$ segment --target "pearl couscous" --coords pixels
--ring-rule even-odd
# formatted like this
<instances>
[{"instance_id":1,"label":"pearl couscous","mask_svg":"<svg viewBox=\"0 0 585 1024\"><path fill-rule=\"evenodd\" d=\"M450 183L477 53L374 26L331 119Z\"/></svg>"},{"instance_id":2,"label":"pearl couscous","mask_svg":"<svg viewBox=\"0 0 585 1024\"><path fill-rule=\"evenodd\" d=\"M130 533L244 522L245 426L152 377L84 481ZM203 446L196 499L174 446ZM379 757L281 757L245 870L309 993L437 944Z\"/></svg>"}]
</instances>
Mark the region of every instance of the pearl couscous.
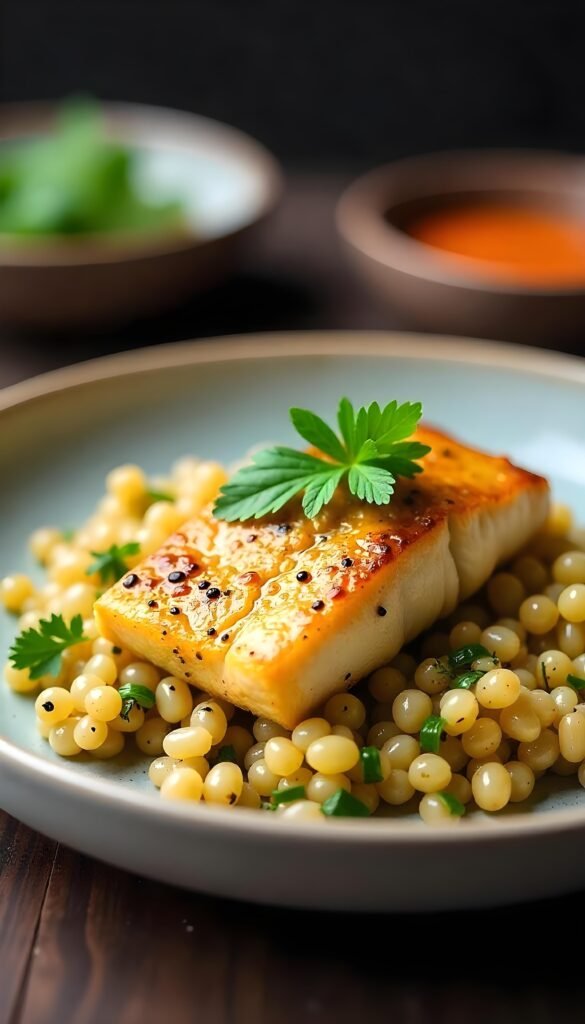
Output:
<instances>
[{"instance_id":1,"label":"pearl couscous","mask_svg":"<svg viewBox=\"0 0 585 1024\"><path fill-rule=\"evenodd\" d=\"M567 508L554 508L545 527L511 565L493 575L478 595L350 692L337 695L290 732L266 718L256 718L222 700L212 699L98 634L91 610L104 581L95 567L95 554L115 546L126 571L163 543L169 533L210 500L226 477L219 465L188 458L176 463L169 478L149 480L138 466L119 466L107 476L105 495L89 520L71 535L43 526L30 537L30 551L47 573L40 587L18 572L0 581L0 599L7 611L19 616L21 630L34 630L53 614L68 622L81 615L83 638L63 649L56 674L32 678L29 670L6 663L4 680L14 691L33 695L38 730L58 756L74 758L84 752L97 759L116 758L130 742L150 761L148 776L164 800L272 810L286 820L324 820L325 816L366 816L417 803L421 820L432 826L458 825L467 806L493 813L528 799L542 774L574 775L576 784L585 785L585 601L585 533L574 528Z\"/></svg>"}]
</instances>

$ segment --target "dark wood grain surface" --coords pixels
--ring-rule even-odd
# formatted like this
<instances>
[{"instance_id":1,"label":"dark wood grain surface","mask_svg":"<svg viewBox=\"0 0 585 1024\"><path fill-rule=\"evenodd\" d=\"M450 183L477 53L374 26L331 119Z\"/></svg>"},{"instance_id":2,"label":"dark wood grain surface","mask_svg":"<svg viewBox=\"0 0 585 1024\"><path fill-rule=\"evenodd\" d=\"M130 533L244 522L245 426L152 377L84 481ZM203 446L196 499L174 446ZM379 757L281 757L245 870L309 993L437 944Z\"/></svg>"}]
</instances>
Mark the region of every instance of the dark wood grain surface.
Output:
<instances>
[{"instance_id":1,"label":"dark wood grain surface","mask_svg":"<svg viewBox=\"0 0 585 1024\"><path fill-rule=\"evenodd\" d=\"M0 1024L230 1024L353 1024L357 1021L408 1024L582 1024L585 1018L585 973L583 969L585 894L519 907L478 912L421 916L324 914L256 907L200 896L135 877L82 856L32 832L0 811ZM81 358L166 340L258 329L394 326L391 316L368 298L345 267L337 248L330 217L342 178L295 177L283 208L249 248L241 273L230 282L167 317L90 337L19 338L6 332L0 336L0 386Z\"/></svg>"}]
</instances>

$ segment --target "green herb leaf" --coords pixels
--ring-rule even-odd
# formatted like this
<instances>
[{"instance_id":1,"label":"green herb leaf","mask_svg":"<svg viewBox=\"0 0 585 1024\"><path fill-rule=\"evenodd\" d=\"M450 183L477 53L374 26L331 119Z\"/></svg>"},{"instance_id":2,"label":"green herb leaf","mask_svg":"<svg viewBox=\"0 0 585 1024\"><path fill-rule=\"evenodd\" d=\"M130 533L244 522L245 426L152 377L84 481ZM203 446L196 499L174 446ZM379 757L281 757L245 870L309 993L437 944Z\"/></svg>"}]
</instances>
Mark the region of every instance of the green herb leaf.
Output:
<instances>
[{"instance_id":1,"label":"green herb leaf","mask_svg":"<svg viewBox=\"0 0 585 1024\"><path fill-rule=\"evenodd\" d=\"M304 785L299 785L280 790L276 790L271 793L271 803L274 808L284 803L292 802L306 798L306 791Z\"/></svg>"},{"instance_id":2,"label":"green herb leaf","mask_svg":"<svg viewBox=\"0 0 585 1024\"><path fill-rule=\"evenodd\" d=\"M61 668L61 654L70 647L87 640L83 633L83 623L81 615L74 616L68 626L62 616L53 614L49 620L41 619L37 628L27 629L15 638L9 652L10 660L16 669L29 669L30 679L35 680L47 675L57 676Z\"/></svg>"},{"instance_id":3,"label":"green herb leaf","mask_svg":"<svg viewBox=\"0 0 585 1024\"><path fill-rule=\"evenodd\" d=\"M383 775L381 770L380 757L380 753L377 747L373 746L366 746L361 749L360 758L362 765L364 783L378 783L383 781Z\"/></svg>"},{"instance_id":4,"label":"green herb leaf","mask_svg":"<svg viewBox=\"0 0 585 1024\"><path fill-rule=\"evenodd\" d=\"M128 683L120 686L119 691L123 704L120 716L127 721L130 713L134 705L137 704L145 710L149 710L155 705L155 696L154 692L142 685Z\"/></svg>"},{"instance_id":5,"label":"green herb leaf","mask_svg":"<svg viewBox=\"0 0 585 1024\"><path fill-rule=\"evenodd\" d=\"M567 674L566 680L569 685L570 686L578 691L585 689L585 679L577 676L573 674Z\"/></svg>"},{"instance_id":6,"label":"green herb leaf","mask_svg":"<svg viewBox=\"0 0 585 1024\"><path fill-rule=\"evenodd\" d=\"M63 540L67 542L72 541L76 532L74 528L66 528L61 530L61 535Z\"/></svg>"},{"instance_id":7,"label":"green herb leaf","mask_svg":"<svg viewBox=\"0 0 585 1024\"><path fill-rule=\"evenodd\" d=\"M226 762L237 763L237 758L235 749L232 745L228 744L221 747L215 759L215 764Z\"/></svg>"},{"instance_id":8,"label":"green herb leaf","mask_svg":"<svg viewBox=\"0 0 585 1024\"><path fill-rule=\"evenodd\" d=\"M484 675L484 672L477 670L471 670L469 671L457 676L450 684L450 688L456 688L469 689L478 682L480 678Z\"/></svg>"},{"instance_id":9,"label":"green herb leaf","mask_svg":"<svg viewBox=\"0 0 585 1024\"><path fill-rule=\"evenodd\" d=\"M426 752L439 753L441 739L446 723L442 717L435 715L427 717L420 730L419 740L422 751Z\"/></svg>"},{"instance_id":10,"label":"green herb leaf","mask_svg":"<svg viewBox=\"0 0 585 1024\"><path fill-rule=\"evenodd\" d=\"M493 656L482 644L470 644L462 647L450 653L448 657L451 668L454 670L460 669L470 665L474 661L480 658Z\"/></svg>"},{"instance_id":11,"label":"green herb leaf","mask_svg":"<svg viewBox=\"0 0 585 1024\"><path fill-rule=\"evenodd\" d=\"M105 583L109 581L114 582L121 578L129 570L124 558L138 554L141 546L136 542L130 542L120 546L113 544L106 551L100 552L92 551L95 560L86 570L87 575L99 574L101 582Z\"/></svg>"},{"instance_id":12,"label":"green herb leaf","mask_svg":"<svg viewBox=\"0 0 585 1024\"><path fill-rule=\"evenodd\" d=\"M331 427L314 412L294 407L290 411L291 419L299 435L324 454L324 458L289 448L272 447L259 452L223 486L214 508L216 518L232 521L259 518L277 511L293 498L303 492L303 512L313 519L331 499L342 481L346 478L349 491L360 500L371 504L384 505L390 502L398 476L412 477L423 469L416 462L431 450L419 442L405 440L414 430L422 412L420 403L390 403L381 410L377 402L355 411L349 399L343 397L338 410L339 438Z\"/></svg>"},{"instance_id":13,"label":"green herb leaf","mask_svg":"<svg viewBox=\"0 0 585 1024\"><path fill-rule=\"evenodd\" d=\"M175 498L172 494L165 492L157 490L152 489L148 489L146 493L148 499L150 504L161 501L164 502L174 502Z\"/></svg>"},{"instance_id":14,"label":"green herb leaf","mask_svg":"<svg viewBox=\"0 0 585 1024\"><path fill-rule=\"evenodd\" d=\"M437 796L452 815L460 817L465 815L465 806L460 800L453 795L443 791L441 791L436 793Z\"/></svg>"},{"instance_id":15,"label":"green herb leaf","mask_svg":"<svg viewBox=\"0 0 585 1024\"><path fill-rule=\"evenodd\" d=\"M325 800L321 806L322 813L327 816L350 817L367 817L371 813L364 803L343 789L338 789L332 796Z\"/></svg>"}]
</instances>

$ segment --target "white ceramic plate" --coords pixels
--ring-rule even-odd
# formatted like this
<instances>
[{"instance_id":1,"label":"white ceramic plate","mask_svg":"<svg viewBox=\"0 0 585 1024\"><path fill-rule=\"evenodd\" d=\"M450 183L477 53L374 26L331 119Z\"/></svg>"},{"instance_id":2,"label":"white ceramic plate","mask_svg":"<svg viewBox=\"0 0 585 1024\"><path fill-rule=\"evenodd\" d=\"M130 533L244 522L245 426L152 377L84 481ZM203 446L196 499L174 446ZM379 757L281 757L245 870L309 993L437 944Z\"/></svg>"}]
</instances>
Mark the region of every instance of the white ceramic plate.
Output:
<instances>
[{"instance_id":1,"label":"white ceramic plate","mask_svg":"<svg viewBox=\"0 0 585 1024\"><path fill-rule=\"evenodd\" d=\"M0 574L29 564L24 545L29 532L42 522L73 525L90 511L101 490L105 471L123 461L137 461L153 473L163 471L174 458L190 451L229 461L261 438L293 440L285 415L290 404L304 404L330 416L341 393L361 402L392 397L423 400L427 418L480 446L507 453L550 475L559 498L570 502L585 521L585 361L529 349L413 335L347 333L267 336L176 345L116 356L50 374L0 393L1 498ZM374 821L331 821L318 825L285 823L266 813L165 805L147 781L145 761L128 753L123 763L59 760L36 733L32 700L0 688L0 805L24 822L84 852L146 875L214 894L294 906L370 910L420 910L488 905L555 894L585 885L585 792L573 781L553 779L532 803L498 816L471 815L459 829L442 832L425 828L415 816L399 814ZM7 618L1 623L0 654L5 655L15 626Z\"/></svg>"}]
</instances>

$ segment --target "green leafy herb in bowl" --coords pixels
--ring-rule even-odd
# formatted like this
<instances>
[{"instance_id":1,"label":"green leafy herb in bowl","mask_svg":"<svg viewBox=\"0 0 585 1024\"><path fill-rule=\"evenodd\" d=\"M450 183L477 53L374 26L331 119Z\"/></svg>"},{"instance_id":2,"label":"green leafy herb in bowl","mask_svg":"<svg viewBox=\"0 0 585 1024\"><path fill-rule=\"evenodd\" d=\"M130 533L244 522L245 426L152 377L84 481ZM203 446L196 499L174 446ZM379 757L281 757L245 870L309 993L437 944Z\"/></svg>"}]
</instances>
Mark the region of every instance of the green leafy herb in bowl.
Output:
<instances>
[{"instance_id":1,"label":"green leafy herb in bowl","mask_svg":"<svg viewBox=\"0 0 585 1024\"><path fill-rule=\"evenodd\" d=\"M71 236L101 233L181 230L185 223L184 207L179 200L159 203L147 201L139 194L134 183L134 172L140 157L139 151L109 137L98 105L91 101L68 101L58 111L54 133L6 144L0 152L0 237L20 238L46 236Z\"/></svg>"}]
</instances>

